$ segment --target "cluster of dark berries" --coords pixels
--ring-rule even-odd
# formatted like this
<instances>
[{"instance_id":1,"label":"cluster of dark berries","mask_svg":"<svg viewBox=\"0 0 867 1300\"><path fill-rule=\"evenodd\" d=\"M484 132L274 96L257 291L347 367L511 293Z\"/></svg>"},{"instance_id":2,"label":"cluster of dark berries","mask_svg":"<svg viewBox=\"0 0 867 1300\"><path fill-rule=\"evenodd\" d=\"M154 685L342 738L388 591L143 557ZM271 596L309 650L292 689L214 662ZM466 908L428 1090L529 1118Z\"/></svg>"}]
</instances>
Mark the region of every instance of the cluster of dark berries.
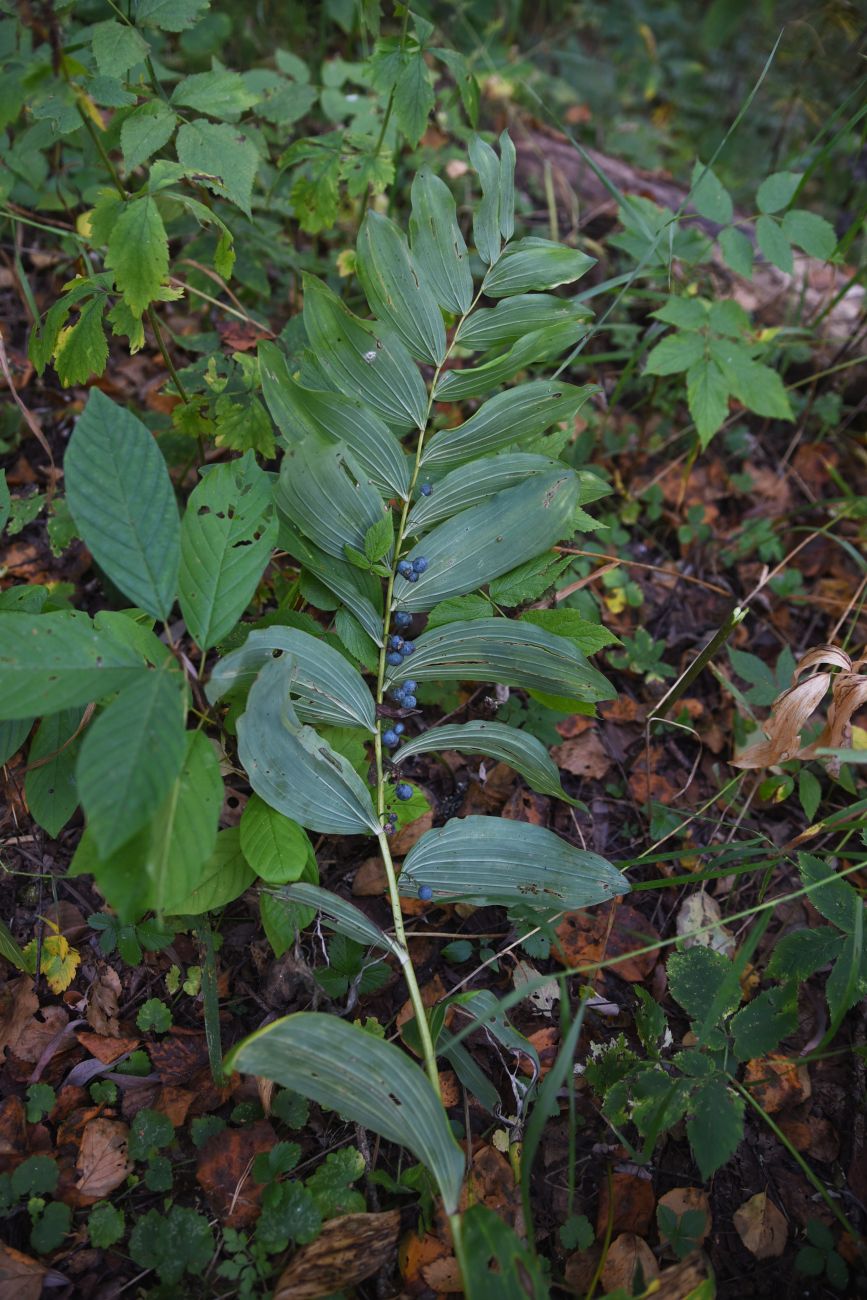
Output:
<instances>
[{"instance_id":1,"label":"cluster of dark berries","mask_svg":"<svg viewBox=\"0 0 867 1300\"><path fill-rule=\"evenodd\" d=\"M386 835L392 835L395 831L398 818L396 813L390 813L383 828Z\"/></svg>"},{"instance_id":2,"label":"cluster of dark berries","mask_svg":"<svg viewBox=\"0 0 867 1300\"><path fill-rule=\"evenodd\" d=\"M398 666L402 663L403 659L413 654L415 650L415 646L413 642L408 640L404 640L400 635L392 635L389 639L389 650L386 656L387 662L392 666Z\"/></svg>"},{"instance_id":3,"label":"cluster of dark berries","mask_svg":"<svg viewBox=\"0 0 867 1300\"><path fill-rule=\"evenodd\" d=\"M417 557L414 561L402 560L398 563L398 573L407 581L411 583L417 582L420 575L424 573L428 566L428 562L426 558L422 557Z\"/></svg>"},{"instance_id":4,"label":"cluster of dark berries","mask_svg":"<svg viewBox=\"0 0 867 1300\"><path fill-rule=\"evenodd\" d=\"M405 732L405 723L399 722L392 727L385 731L382 736L383 742L388 748L394 748L399 744L401 735Z\"/></svg>"},{"instance_id":5,"label":"cluster of dark berries","mask_svg":"<svg viewBox=\"0 0 867 1300\"><path fill-rule=\"evenodd\" d=\"M403 683L396 686L392 691L392 698L402 707L411 709L416 707L417 703L416 697L414 693L417 687L417 682L410 679Z\"/></svg>"}]
</instances>

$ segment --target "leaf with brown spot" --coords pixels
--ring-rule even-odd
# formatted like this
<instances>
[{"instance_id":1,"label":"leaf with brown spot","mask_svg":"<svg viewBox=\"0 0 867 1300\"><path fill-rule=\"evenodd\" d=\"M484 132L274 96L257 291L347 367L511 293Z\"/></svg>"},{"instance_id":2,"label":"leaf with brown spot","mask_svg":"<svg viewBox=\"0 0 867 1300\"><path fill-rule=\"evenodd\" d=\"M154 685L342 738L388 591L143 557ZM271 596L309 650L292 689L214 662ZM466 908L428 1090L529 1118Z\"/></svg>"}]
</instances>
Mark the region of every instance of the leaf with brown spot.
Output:
<instances>
[{"instance_id":1,"label":"leaf with brown spot","mask_svg":"<svg viewBox=\"0 0 867 1300\"><path fill-rule=\"evenodd\" d=\"M607 1293L621 1287L628 1296L634 1294L636 1284L640 1283L643 1290L659 1277L659 1268L653 1253L642 1238L632 1233L624 1232L611 1243L600 1279Z\"/></svg>"},{"instance_id":2,"label":"leaf with brown spot","mask_svg":"<svg viewBox=\"0 0 867 1300\"><path fill-rule=\"evenodd\" d=\"M653 1223L656 1199L651 1180L629 1172L615 1171L611 1178L611 1191L613 1199L612 1226L614 1232L645 1236ZM609 1188L607 1178L601 1182L597 1219L597 1235L602 1236L606 1230L609 1214Z\"/></svg>"},{"instance_id":3,"label":"leaf with brown spot","mask_svg":"<svg viewBox=\"0 0 867 1300\"><path fill-rule=\"evenodd\" d=\"M278 1280L272 1300L314 1300L354 1286L382 1270L395 1252L400 1221L399 1211L349 1214L325 1223L319 1236L315 1241L299 1249Z\"/></svg>"},{"instance_id":4,"label":"leaf with brown spot","mask_svg":"<svg viewBox=\"0 0 867 1300\"><path fill-rule=\"evenodd\" d=\"M44 1265L7 1245L0 1243L0 1300L40 1300L43 1290L43 1282L48 1271Z\"/></svg>"},{"instance_id":5,"label":"leaf with brown spot","mask_svg":"<svg viewBox=\"0 0 867 1300\"><path fill-rule=\"evenodd\" d=\"M758 1259L777 1258L785 1252L788 1234L787 1220L765 1192L761 1192L748 1199L733 1215L733 1223L746 1249Z\"/></svg>"},{"instance_id":6,"label":"leaf with brown spot","mask_svg":"<svg viewBox=\"0 0 867 1300\"><path fill-rule=\"evenodd\" d=\"M155 1069L164 1084L184 1085L190 1083L194 1075L208 1061L207 1048L204 1033L174 1026L168 1035L158 1043L149 1044L148 1051Z\"/></svg>"},{"instance_id":7,"label":"leaf with brown spot","mask_svg":"<svg viewBox=\"0 0 867 1300\"><path fill-rule=\"evenodd\" d=\"M225 1226L240 1228L249 1226L258 1216L264 1184L256 1183L252 1176L252 1163L256 1156L270 1151L277 1142L276 1132L267 1120L261 1120L244 1129L228 1129L214 1135L206 1141L199 1152L196 1177L214 1211Z\"/></svg>"},{"instance_id":8,"label":"leaf with brown spot","mask_svg":"<svg viewBox=\"0 0 867 1300\"><path fill-rule=\"evenodd\" d=\"M78 1179L75 1185L80 1197L79 1204L87 1205L106 1197L123 1182L132 1170L133 1166L127 1155L128 1126L122 1122L103 1118L94 1118L86 1125L83 1132L77 1163Z\"/></svg>"},{"instance_id":9,"label":"leaf with brown spot","mask_svg":"<svg viewBox=\"0 0 867 1300\"><path fill-rule=\"evenodd\" d=\"M781 1056L770 1055L748 1061L745 1070L744 1081L753 1096L766 1112L774 1114L789 1106L796 1105L810 1096L811 1088L808 1070L805 1066Z\"/></svg>"}]
</instances>

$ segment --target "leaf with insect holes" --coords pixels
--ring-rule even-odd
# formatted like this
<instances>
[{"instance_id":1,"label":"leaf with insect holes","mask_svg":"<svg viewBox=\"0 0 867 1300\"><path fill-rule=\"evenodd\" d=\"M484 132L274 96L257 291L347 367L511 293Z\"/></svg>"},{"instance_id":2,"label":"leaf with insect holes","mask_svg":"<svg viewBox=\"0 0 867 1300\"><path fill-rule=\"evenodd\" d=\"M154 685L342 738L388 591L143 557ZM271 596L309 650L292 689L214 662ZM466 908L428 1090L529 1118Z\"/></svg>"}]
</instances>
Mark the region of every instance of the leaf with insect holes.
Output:
<instances>
[{"instance_id":1,"label":"leaf with insect holes","mask_svg":"<svg viewBox=\"0 0 867 1300\"><path fill-rule=\"evenodd\" d=\"M188 172L196 173L201 180L213 193L230 201L249 217L253 183L259 162L259 154L255 144L239 132L238 128L225 123L208 122L200 117L181 124L177 137L176 144L179 161Z\"/></svg>"}]
</instances>

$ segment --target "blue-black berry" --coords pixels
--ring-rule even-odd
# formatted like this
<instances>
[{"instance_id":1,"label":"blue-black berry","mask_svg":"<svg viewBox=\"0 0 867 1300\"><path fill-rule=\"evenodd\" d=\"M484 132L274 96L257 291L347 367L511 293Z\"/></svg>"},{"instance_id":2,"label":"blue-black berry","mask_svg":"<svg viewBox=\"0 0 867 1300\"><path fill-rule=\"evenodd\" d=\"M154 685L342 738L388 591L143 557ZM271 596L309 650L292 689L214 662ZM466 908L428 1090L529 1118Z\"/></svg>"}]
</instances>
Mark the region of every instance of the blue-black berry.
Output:
<instances>
[{"instance_id":1,"label":"blue-black berry","mask_svg":"<svg viewBox=\"0 0 867 1300\"><path fill-rule=\"evenodd\" d=\"M407 560L401 560L398 564L398 573L405 578L409 579L413 571L412 564Z\"/></svg>"},{"instance_id":2,"label":"blue-black berry","mask_svg":"<svg viewBox=\"0 0 867 1300\"><path fill-rule=\"evenodd\" d=\"M417 700L415 696L410 694L403 695L401 700L403 707L410 709L416 708Z\"/></svg>"},{"instance_id":3,"label":"blue-black berry","mask_svg":"<svg viewBox=\"0 0 867 1300\"><path fill-rule=\"evenodd\" d=\"M415 650L415 644L411 641L406 641L402 643L401 651L403 656L408 656L413 654Z\"/></svg>"},{"instance_id":4,"label":"blue-black berry","mask_svg":"<svg viewBox=\"0 0 867 1300\"><path fill-rule=\"evenodd\" d=\"M389 651L386 657L388 664L392 666L399 666L402 662L402 654L395 650L393 651Z\"/></svg>"},{"instance_id":5,"label":"blue-black berry","mask_svg":"<svg viewBox=\"0 0 867 1300\"><path fill-rule=\"evenodd\" d=\"M395 794L398 799L402 801L406 801L412 798L413 794L413 789L409 784L398 784L395 790Z\"/></svg>"},{"instance_id":6,"label":"blue-black berry","mask_svg":"<svg viewBox=\"0 0 867 1300\"><path fill-rule=\"evenodd\" d=\"M428 901L432 898L433 894L432 888L427 885L420 885L418 891L418 898L423 901Z\"/></svg>"},{"instance_id":7,"label":"blue-black berry","mask_svg":"<svg viewBox=\"0 0 867 1300\"><path fill-rule=\"evenodd\" d=\"M401 611L394 614L393 622L396 627L403 630L409 627L412 620L412 616L406 612Z\"/></svg>"},{"instance_id":8,"label":"blue-black berry","mask_svg":"<svg viewBox=\"0 0 867 1300\"><path fill-rule=\"evenodd\" d=\"M407 581L411 583L416 583L419 578L419 574L415 570L411 569L408 573L404 575Z\"/></svg>"},{"instance_id":9,"label":"blue-black berry","mask_svg":"<svg viewBox=\"0 0 867 1300\"><path fill-rule=\"evenodd\" d=\"M400 738L396 731L391 728L384 733L382 738L385 745L390 748L393 748L399 744Z\"/></svg>"},{"instance_id":10,"label":"blue-black berry","mask_svg":"<svg viewBox=\"0 0 867 1300\"><path fill-rule=\"evenodd\" d=\"M403 683L401 689L404 694L413 694L417 688L417 682L410 679Z\"/></svg>"},{"instance_id":11,"label":"blue-black berry","mask_svg":"<svg viewBox=\"0 0 867 1300\"><path fill-rule=\"evenodd\" d=\"M400 651L404 646L404 639L398 635L392 635L389 642L392 649Z\"/></svg>"},{"instance_id":12,"label":"blue-black berry","mask_svg":"<svg viewBox=\"0 0 867 1300\"><path fill-rule=\"evenodd\" d=\"M390 835L394 834L395 830L395 824L389 821L385 824L383 828L386 835Z\"/></svg>"},{"instance_id":13,"label":"blue-black berry","mask_svg":"<svg viewBox=\"0 0 867 1300\"><path fill-rule=\"evenodd\" d=\"M428 567L428 562L426 558L423 557L419 557L413 561L413 568L414 572L421 574L425 572Z\"/></svg>"},{"instance_id":14,"label":"blue-black berry","mask_svg":"<svg viewBox=\"0 0 867 1300\"><path fill-rule=\"evenodd\" d=\"M433 489L431 483L426 482L421 485L420 490L421 495L425 497L429 497L432 493Z\"/></svg>"},{"instance_id":15,"label":"blue-black berry","mask_svg":"<svg viewBox=\"0 0 867 1300\"><path fill-rule=\"evenodd\" d=\"M392 824L396 824L398 820L398 816L396 812L391 812L388 817L388 822Z\"/></svg>"},{"instance_id":16,"label":"blue-black berry","mask_svg":"<svg viewBox=\"0 0 867 1300\"><path fill-rule=\"evenodd\" d=\"M405 730L405 724L402 722L397 722L393 728L394 732L399 736L403 734Z\"/></svg>"}]
</instances>

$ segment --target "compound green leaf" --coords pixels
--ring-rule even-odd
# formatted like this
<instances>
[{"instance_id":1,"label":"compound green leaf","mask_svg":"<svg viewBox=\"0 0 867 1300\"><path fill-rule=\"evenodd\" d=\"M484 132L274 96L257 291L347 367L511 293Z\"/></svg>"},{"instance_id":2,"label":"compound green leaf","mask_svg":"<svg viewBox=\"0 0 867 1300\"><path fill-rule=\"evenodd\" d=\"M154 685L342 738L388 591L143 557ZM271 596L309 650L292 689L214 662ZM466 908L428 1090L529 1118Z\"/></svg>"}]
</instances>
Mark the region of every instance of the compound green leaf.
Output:
<instances>
[{"instance_id":1,"label":"compound green leaf","mask_svg":"<svg viewBox=\"0 0 867 1300\"><path fill-rule=\"evenodd\" d=\"M509 906L518 904L555 911L587 908L629 891L629 886L620 872L607 860L594 853L577 849L545 828L531 823L514 822L492 817L473 816L449 820L444 827L429 831L416 842L405 859L398 883L403 897L418 897L419 888L430 888L434 899L457 898L479 905Z\"/></svg>"},{"instance_id":2,"label":"compound green leaf","mask_svg":"<svg viewBox=\"0 0 867 1300\"><path fill-rule=\"evenodd\" d=\"M833 255L837 244L837 237L833 226L819 214L796 208L786 213L782 221L782 229L784 236L810 256L828 261Z\"/></svg>"},{"instance_id":3,"label":"compound green leaf","mask_svg":"<svg viewBox=\"0 0 867 1300\"><path fill-rule=\"evenodd\" d=\"M360 398L390 425L401 431L424 427L428 402L424 382L410 355L399 340L376 323L364 322L352 314L325 284L311 276L305 276L303 316L306 332L317 359L339 390L354 399Z\"/></svg>"},{"instance_id":4,"label":"compound green leaf","mask_svg":"<svg viewBox=\"0 0 867 1300\"><path fill-rule=\"evenodd\" d=\"M278 509L291 525L299 528L318 546L329 555L343 560L348 546L363 553L365 537L370 527L381 520L385 509L382 498L344 444L337 444L316 434L308 434L297 443L290 445L284 454L275 498Z\"/></svg>"},{"instance_id":5,"label":"compound green leaf","mask_svg":"<svg viewBox=\"0 0 867 1300\"><path fill-rule=\"evenodd\" d=\"M69 443L64 462L68 504L80 534L102 570L129 599L156 618L166 621L175 598L180 551L180 525L176 501L165 461L150 431L131 413L113 402L97 389L93 389Z\"/></svg>"},{"instance_id":6,"label":"compound green leaf","mask_svg":"<svg viewBox=\"0 0 867 1300\"><path fill-rule=\"evenodd\" d=\"M100 856L107 859L148 821L164 801L181 768L186 746L184 725L185 715L180 674L167 668L148 671L123 689L87 730L82 743L76 770L79 795Z\"/></svg>"},{"instance_id":7,"label":"compound green leaf","mask_svg":"<svg viewBox=\"0 0 867 1300\"><path fill-rule=\"evenodd\" d=\"M135 650L105 633L96 632L88 616L78 611L35 615L6 612L0 613L0 715L5 719L30 719L87 703L113 691L121 689L145 672L144 660Z\"/></svg>"},{"instance_id":8,"label":"compound green leaf","mask_svg":"<svg viewBox=\"0 0 867 1300\"><path fill-rule=\"evenodd\" d=\"M218 832L213 852L201 866L199 882L190 894L174 903L174 910L177 916L197 916L223 907L240 897L255 880L255 875L241 850L239 827L235 826Z\"/></svg>"},{"instance_id":9,"label":"compound green leaf","mask_svg":"<svg viewBox=\"0 0 867 1300\"><path fill-rule=\"evenodd\" d=\"M700 334L691 332L675 332L669 334L651 349L646 361L645 372L652 375L665 376L686 371L704 359L706 348L706 341Z\"/></svg>"},{"instance_id":10,"label":"compound green leaf","mask_svg":"<svg viewBox=\"0 0 867 1300\"><path fill-rule=\"evenodd\" d=\"M413 584L398 575L394 588L395 608L416 612L429 609L442 600L470 592L535 557L572 531L571 522L578 498L579 481L573 470L564 465L499 493L479 505L466 510L434 528L405 556L410 562L423 555L429 565Z\"/></svg>"},{"instance_id":11,"label":"compound green leaf","mask_svg":"<svg viewBox=\"0 0 867 1300\"><path fill-rule=\"evenodd\" d=\"M419 536L434 525L486 500L498 492L517 485L529 478L560 468L559 463L547 457L522 453L504 454L493 457L475 460L450 472L436 484L430 495L420 496L409 513L406 531L411 536Z\"/></svg>"},{"instance_id":12,"label":"compound green leaf","mask_svg":"<svg viewBox=\"0 0 867 1300\"><path fill-rule=\"evenodd\" d=\"M719 236L719 243L726 261L730 268L737 274L749 279L752 275L753 259L753 245L748 236L736 226L731 226L722 231Z\"/></svg>"},{"instance_id":13,"label":"compound green leaf","mask_svg":"<svg viewBox=\"0 0 867 1300\"><path fill-rule=\"evenodd\" d=\"M241 458L212 468L191 494L181 526L181 556L179 578L179 602L189 632L204 651L217 643L235 626L251 599L270 557L277 536L277 519L273 509L271 484L265 473L259 468L251 451Z\"/></svg>"},{"instance_id":14,"label":"compound green leaf","mask_svg":"<svg viewBox=\"0 0 867 1300\"><path fill-rule=\"evenodd\" d=\"M240 823L240 843L245 859L258 877L270 884L282 885L299 879L303 876L312 847L307 835L297 823L268 805L256 794L247 801Z\"/></svg>"},{"instance_id":15,"label":"compound green leaf","mask_svg":"<svg viewBox=\"0 0 867 1300\"><path fill-rule=\"evenodd\" d=\"M82 708L73 708L56 713L44 718L35 735L29 750L25 792L28 808L33 818L50 836L55 837L71 816L79 802L75 778L75 768L80 742L76 735L82 719Z\"/></svg>"},{"instance_id":16,"label":"compound green leaf","mask_svg":"<svg viewBox=\"0 0 867 1300\"><path fill-rule=\"evenodd\" d=\"M777 212L787 207L793 199L802 179L802 174L787 172L779 172L766 177L759 187L756 198L759 211L764 214Z\"/></svg>"},{"instance_id":17,"label":"compound green leaf","mask_svg":"<svg viewBox=\"0 0 867 1300\"><path fill-rule=\"evenodd\" d=\"M487 296L497 298L539 290L545 290L576 281L595 263L595 259L579 251L543 238L528 236L508 246L485 277L484 291Z\"/></svg>"},{"instance_id":18,"label":"compound green leaf","mask_svg":"<svg viewBox=\"0 0 867 1300\"><path fill-rule=\"evenodd\" d=\"M393 328L412 356L421 361L439 365L446 355L446 338L441 310L431 290L416 268L403 232L385 216L368 209L360 229L356 249L358 276L373 315Z\"/></svg>"},{"instance_id":19,"label":"compound green leaf","mask_svg":"<svg viewBox=\"0 0 867 1300\"><path fill-rule=\"evenodd\" d=\"M756 235L759 248L767 260L784 272L790 274L794 271L794 262L790 243L779 223L772 216L761 215L756 222Z\"/></svg>"},{"instance_id":20,"label":"compound green leaf","mask_svg":"<svg viewBox=\"0 0 867 1300\"><path fill-rule=\"evenodd\" d=\"M289 699L294 689L295 668L292 657L287 654L280 659L268 661L261 670L249 692L246 710L238 722L239 757L253 788L267 804L308 828L325 833L348 834L376 833L380 826L367 788L348 761L330 747L311 727L302 724Z\"/></svg>"},{"instance_id":21,"label":"compound green leaf","mask_svg":"<svg viewBox=\"0 0 867 1300\"><path fill-rule=\"evenodd\" d=\"M472 417L459 426L437 433L426 446L422 458L424 466L453 466L487 455L545 432L552 424L572 419L589 396L598 390L596 386L575 387L565 383L538 380L522 384L498 394L486 401Z\"/></svg>"},{"instance_id":22,"label":"compound green leaf","mask_svg":"<svg viewBox=\"0 0 867 1300\"><path fill-rule=\"evenodd\" d=\"M263 1028L242 1042L226 1058L225 1069L271 1079L412 1152L434 1176L448 1214L456 1213L463 1179L464 1157L453 1136L445 1111L421 1068L394 1046L336 1017L319 1013L297 1013Z\"/></svg>"},{"instance_id":23,"label":"compound green leaf","mask_svg":"<svg viewBox=\"0 0 867 1300\"><path fill-rule=\"evenodd\" d=\"M215 117L223 121L236 121L244 111L256 103L259 96L249 90L241 74L222 67L222 69L193 74L183 78L174 89L171 97L172 103Z\"/></svg>"},{"instance_id":24,"label":"compound green leaf","mask_svg":"<svg viewBox=\"0 0 867 1300\"><path fill-rule=\"evenodd\" d=\"M457 222L455 201L447 185L429 171L423 169L415 175L412 186L412 211L409 228L413 259L424 277L439 305L452 314L460 316L469 310L473 296L473 282L466 245Z\"/></svg>"},{"instance_id":25,"label":"compound green leaf","mask_svg":"<svg viewBox=\"0 0 867 1300\"><path fill-rule=\"evenodd\" d=\"M565 299L542 293L530 293L504 298L493 308L476 309L458 329L455 340L462 345L482 351L519 340L527 334L571 321L586 321L593 315L584 305L572 299Z\"/></svg>"},{"instance_id":26,"label":"compound green leaf","mask_svg":"<svg viewBox=\"0 0 867 1300\"><path fill-rule=\"evenodd\" d=\"M389 686L406 679L482 681L498 683L586 701L597 701L614 698L615 692L605 678L587 662L586 658L570 640L535 626L503 618L479 619L450 622L432 632L426 632L415 641L416 651L398 667L388 669L386 679Z\"/></svg>"},{"instance_id":27,"label":"compound green leaf","mask_svg":"<svg viewBox=\"0 0 867 1300\"><path fill-rule=\"evenodd\" d=\"M120 137L125 169L127 174L145 162L168 142L174 130L177 119L175 114L163 100L152 100L141 105L126 117L121 127Z\"/></svg>"},{"instance_id":28,"label":"compound green leaf","mask_svg":"<svg viewBox=\"0 0 867 1300\"><path fill-rule=\"evenodd\" d=\"M239 129L226 123L214 123L198 118L183 124L178 131L176 145L179 162L187 169L200 175L203 183L214 193L229 200L249 216L253 182L259 162L259 155L255 145L239 133Z\"/></svg>"},{"instance_id":29,"label":"compound green leaf","mask_svg":"<svg viewBox=\"0 0 867 1300\"><path fill-rule=\"evenodd\" d=\"M209 0L137 0L135 7L135 21L139 26L152 27L162 31L177 32L185 30L195 24L209 4Z\"/></svg>"},{"instance_id":30,"label":"compound green leaf","mask_svg":"<svg viewBox=\"0 0 867 1300\"><path fill-rule=\"evenodd\" d=\"M711 1078L694 1092L690 1100L687 1133L693 1153L703 1179L707 1180L734 1154L743 1137L744 1102L727 1085L724 1079L718 1075Z\"/></svg>"},{"instance_id":31,"label":"compound green leaf","mask_svg":"<svg viewBox=\"0 0 867 1300\"><path fill-rule=\"evenodd\" d=\"M703 355L687 372L687 396L690 413L695 423L701 446L705 447L724 422L728 413L729 386L717 363Z\"/></svg>"},{"instance_id":32,"label":"compound green leaf","mask_svg":"<svg viewBox=\"0 0 867 1300\"><path fill-rule=\"evenodd\" d=\"M692 186L690 198L696 210L707 219L724 226L731 222L734 210L731 197L714 172L697 160L692 171Z\"/></svg>"},{"instance_id":33,"label":"compound green leaf","mask_svg":"<svg viewBox=\"0 0 867 1300\"><path fill-rule=\"evenodd\" d=\"M534 790L573 803L578 802L566 794L562 788L558 770L543 744L528 732L496 722L481 721L462 724L453 724L431 728L401 746L393 755L393 763L399 764L419 753L453 750L462 753L486 755L506 763L521 775Z\"/></svg>"}]
</instances>

